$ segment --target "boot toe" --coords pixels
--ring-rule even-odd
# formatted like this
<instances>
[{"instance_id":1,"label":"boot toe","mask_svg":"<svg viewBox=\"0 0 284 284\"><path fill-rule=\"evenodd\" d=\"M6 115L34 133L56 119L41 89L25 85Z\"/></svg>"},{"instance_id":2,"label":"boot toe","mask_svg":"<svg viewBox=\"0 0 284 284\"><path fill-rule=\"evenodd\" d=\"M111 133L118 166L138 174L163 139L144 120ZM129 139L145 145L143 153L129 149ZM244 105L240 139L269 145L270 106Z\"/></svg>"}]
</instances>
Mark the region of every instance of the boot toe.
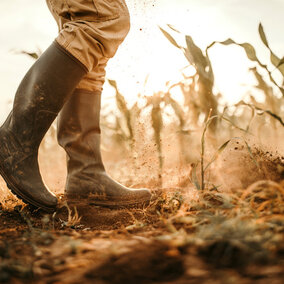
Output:
<instances>
[{"instance_id":1,"label":"boot toe","mask_svg":"<svg viewBox=\"0 0 284 284\"><path fill-rule=\"evenodd\" d=\"M58 201L55 195L50 196L48 199L46 199L45 205L50 208L56 208L57 206Z\"/></svg>"},{"instance_id":2,"label":"boot toe","mask_svg":"<svg viewBox=\"0 0 284 284\"><path fill-rule=\"evenodd\" d=\"M56 210L57 205L58 201L56 196L50 192L47 196L47 194L37 194L34 196L32 196L26 197L25 201L28 203L32 204L32 205L40 208L48 212L52 212Z\"/></svg>"},{"instance_id":3,"label":"boot toe","mask_svg":"<svg viewBox=\"0 0 284 284\"><path fill-rule=\"evenodd\" d=\"M149 201L151 200L151 196L152 196L150 191L147 189L146 189L142 188L144 189L139 189L133 190L135 194L135 198L136 197L139 199L146 200L144 201Z\"/></svg>"}]
</instances>

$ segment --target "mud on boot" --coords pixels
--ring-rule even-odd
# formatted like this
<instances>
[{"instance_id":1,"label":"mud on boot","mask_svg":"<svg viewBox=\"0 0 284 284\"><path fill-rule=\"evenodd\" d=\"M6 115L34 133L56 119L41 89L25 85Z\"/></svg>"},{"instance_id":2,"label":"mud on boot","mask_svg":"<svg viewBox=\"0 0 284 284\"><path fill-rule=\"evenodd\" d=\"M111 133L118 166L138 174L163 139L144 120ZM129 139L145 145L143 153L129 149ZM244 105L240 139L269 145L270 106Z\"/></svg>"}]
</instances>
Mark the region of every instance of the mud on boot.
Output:
<instances>
[{"instance_id":1,"label":"mud on boot","mask_svg":"<svg viewBox=\"0 0 284 284\"><path fill-rule=\"evenodd\" d=\"M7 186L16 196L24 201L37 207L43 208L47 211L52 211L55 206L56 208L57 200L54 194L47 189L42 180L39 170L37 159L37 150L34 150L29 147L22 145L12 133L7 133L2 129L0 129L0 173L7 184Z\"/></svg>"}]
</instances>

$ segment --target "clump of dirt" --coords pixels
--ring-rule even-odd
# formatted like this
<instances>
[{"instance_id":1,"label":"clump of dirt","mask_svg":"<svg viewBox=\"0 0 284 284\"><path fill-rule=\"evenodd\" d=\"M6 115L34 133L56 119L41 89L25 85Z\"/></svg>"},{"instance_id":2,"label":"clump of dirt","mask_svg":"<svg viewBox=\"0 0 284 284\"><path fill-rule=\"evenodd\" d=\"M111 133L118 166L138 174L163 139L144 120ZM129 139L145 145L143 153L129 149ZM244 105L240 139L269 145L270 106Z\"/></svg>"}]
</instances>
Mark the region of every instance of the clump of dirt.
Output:
<instances>
[{"instance_id":1,"label":"clump of dirt","mask_svg":"<svg viewBox=\"0 0 284 284\"><path fill-rule=\"evenodd\" d=\"M171 281L179 277L184 274L184 267L183 258L178 250L172 250L168 245L158 242L150 242L150 244L141 243L140 245L136 245L134 250L118 255L114 255L110 257L103 263L99 267L91 268L85 274L86 277L95 281L96 279L105 281L108 283L143 283L156 282Z\"/></svg>"},{"instance_id":2,"label":"clump of dirt","mask_svg":"<svg viewBox=\"0 0 284 284\"><path fill-rule=\"evenodd\" d=\"M223 190L234 190L248 187L248 186L257 181L262 180L270 180L278 182L284 179L284 156L277 152L265 148L264 146L260 146L256 144L252 144L239 140L232 140L216 162L212 175L212 181L215 184L220 184Z\"/></svg>"}]
</instances>

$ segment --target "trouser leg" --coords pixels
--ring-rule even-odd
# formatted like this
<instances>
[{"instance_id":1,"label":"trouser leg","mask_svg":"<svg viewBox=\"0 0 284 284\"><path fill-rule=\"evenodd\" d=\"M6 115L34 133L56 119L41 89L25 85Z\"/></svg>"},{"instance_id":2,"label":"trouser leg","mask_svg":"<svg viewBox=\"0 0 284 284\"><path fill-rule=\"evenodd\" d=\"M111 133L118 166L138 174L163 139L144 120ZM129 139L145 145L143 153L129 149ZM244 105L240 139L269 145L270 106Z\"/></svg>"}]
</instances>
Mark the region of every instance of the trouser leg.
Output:
<instances>
[{"instance_id":1,"label":"trouser leg","mask_svg":"<svg viewBox=\"0 0 284 284\"><path fill-rule=\"evenodd\" d=\"M86 66L89 72L93 72L101 60L112 58L115 54L118 48L125 38L130 28L130 20L128 10L124 0L47 0L47 4L57 23L59 30L59 34L56 41Z\"/></svg>"}]
</instances>

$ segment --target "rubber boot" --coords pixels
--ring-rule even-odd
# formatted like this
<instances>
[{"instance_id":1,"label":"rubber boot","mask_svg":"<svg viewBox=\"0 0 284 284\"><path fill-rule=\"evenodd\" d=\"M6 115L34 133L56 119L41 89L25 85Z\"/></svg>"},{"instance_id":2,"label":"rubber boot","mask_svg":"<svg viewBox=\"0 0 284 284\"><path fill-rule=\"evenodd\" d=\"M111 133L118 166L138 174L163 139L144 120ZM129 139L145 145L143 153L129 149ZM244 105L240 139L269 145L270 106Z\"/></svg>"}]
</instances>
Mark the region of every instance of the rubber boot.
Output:
<instances>
[{"instance_id":1,"label":"rubber boot","mask_svg":"<svg viewBox=\"0 0 284 284\"><path fill-rule=\"evenodd\" d=\"M68 172L66 184L66 196L70 203L82 203L86 202L89 204L111 207L115 207L134 206L146 204L150 201L151 195L148 189L134 189L128 188L120 184L109 177L106 172L102 161L100 147L100 119L101 97L99 92L95 93L82 90L76 90L70 99L65 105L60 114L58 120L58 142L64 148L67 153L67 166Z\"/></svg>"},{"instance_id":2,"label":"rubber boot","mask_svg":"<svg viewBox=\"0 0 284 284\"><path fill-rule=\"evenodd\" d=\"M55 41L32 66L22 81L16 93L13 108L8 117L0 129L0 173L6 182L8 187L12 192L25 202L41 208L47 211L53 211L57 203L57 198L47 189L42 180L39 169L38 160L38 152L39 146L45 134L63 106L87 71L81 63L58 44Z\"/></svg>"}]
</instances>

